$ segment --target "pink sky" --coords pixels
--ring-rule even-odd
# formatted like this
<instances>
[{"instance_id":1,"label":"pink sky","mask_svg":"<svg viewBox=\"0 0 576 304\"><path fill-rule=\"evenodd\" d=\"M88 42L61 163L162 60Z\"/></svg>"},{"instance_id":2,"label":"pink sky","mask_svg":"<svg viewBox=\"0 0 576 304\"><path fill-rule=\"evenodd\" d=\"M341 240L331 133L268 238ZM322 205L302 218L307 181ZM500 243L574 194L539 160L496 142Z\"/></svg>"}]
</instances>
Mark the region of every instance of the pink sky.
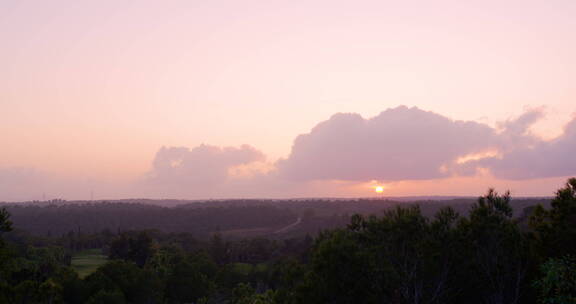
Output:
<instances>
[{"instance_id":1,"label":"pink sky","mask_svg":"<svg viewBox=\"0 0 576 304\"><path fill-rule=\"evenodd\" d=\"M274 176L279 159L289 159L296 138L338 113L358 113L367 121L385 111L403 105L429 111L450 119L481 123L501 132L503 121L514 119L534 108L546 115L527 129L545 141L537 143L544 150L557 137L572 139L562 131L576 113L576 1L570 1L226 1L7 1L0 2L0 146L0 200L35 199L47 191L51 197L88 198L89 189L96 188L101 197L269 197L370 195L373 183L386 184L388 195L444 194L479 195L488 187L511 188L517 195L551 195L567 176L576 174L574 157L566 159L568 169L531 175L521 180L510 177L510 166L521 166L513 162L485 162L477 165L483 170L413 180L410 176L381 180L362 175L362 180L335 180L329 176L295 181ZM266 157L265 161L234 162L220 170L242 165L243 174L230 176L208 190L189 190L195 187L171 185L161 189L141 186L154 175L153 162L161 147L187 147L191 150L203 144L218 147L237 147L247 143ZM496 149L510 149L510 155L524 155L519 144L511 148L491 142ZM571 144L560 144L552 155L574 152ZM178 172L214 176L215 170ZM378 159L367 159L383 169L388 167ZM28 169L34 169L40 177L30 178ZM501 176L493 172L509 168ZM404 124L396 131L402 136Z\"/></svg>"}]
</instances>

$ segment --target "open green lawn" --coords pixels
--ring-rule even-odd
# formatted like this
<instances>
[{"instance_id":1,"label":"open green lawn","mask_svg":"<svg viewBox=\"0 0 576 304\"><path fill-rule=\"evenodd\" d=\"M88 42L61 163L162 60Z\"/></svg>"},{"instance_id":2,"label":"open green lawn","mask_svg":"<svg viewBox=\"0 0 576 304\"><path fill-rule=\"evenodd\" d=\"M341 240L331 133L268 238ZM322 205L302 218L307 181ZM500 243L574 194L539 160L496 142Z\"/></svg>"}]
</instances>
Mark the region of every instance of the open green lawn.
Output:
<instances>
[{"instance_id":1,"label":"open green lawn","mask_svg":"<svg viewBox=\"0 0 576 304\"><path fill-rule=\"evenodd\" d=\"M233 267L232 270L237 273L246 276L254 272L266 272L268 268L268 265L264 263L254 265L246 263L233 263Z\"/></svg>"},{"instance_id":2,"label":"open green lawn","mask_svg":"<svg viewBox=\"0 0 576 304\"><path fill-rule=\"evenodd\" d=\"M107 258L102 253L100 249L89 249L77 253L72 256L71 266L74 268L81 278L83 278L95 271L99 267L107 262Z\"/></svg>"}]
</instances>

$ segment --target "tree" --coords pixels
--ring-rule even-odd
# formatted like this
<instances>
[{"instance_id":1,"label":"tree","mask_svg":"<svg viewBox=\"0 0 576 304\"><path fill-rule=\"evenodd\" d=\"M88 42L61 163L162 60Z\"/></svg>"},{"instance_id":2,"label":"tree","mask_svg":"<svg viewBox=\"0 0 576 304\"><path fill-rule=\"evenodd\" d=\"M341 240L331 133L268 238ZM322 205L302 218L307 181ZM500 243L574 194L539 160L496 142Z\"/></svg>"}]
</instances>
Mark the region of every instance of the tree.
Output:
<instances>
[{"instance_id":1,"label":"tree","mask_svg":"<svg viewBox=\"0 0 576 304\"><path fill-rule=\"evenodd\" d=\"M122 292L116 289L117 290L101 290L91 297L89 299L86 304L122 304L126 303L126 302L122 293Z\"/></svg>"},{"instance_id":2,"label":"tree","mask_svg":"<svg viewBox=\"0 0 576 304\"><path fill-rule=\"evenodd\" d=\"M542 265L541 268L543 275L540 279L536 281L534 285L540 292L540 303L545 304L572 304L576 303L576 259L572 256L565 256L560 258L552 258Z\"/></svg>"},{"instance_id":3,"label":"tree","mask_svg":"<svg viewBox=\"0 0 576 304\"><path fill-rule=\"evenodd\" d=\"M258 293L248 284L244 283L240 283L233 289L233 294L234 298L232 304L273 304L277 302L274 299L276 295L276 292L272 290L268 290L263 293Z\"/></svg>"},{"instance_id":4,"label":"tree","mask_svg":"<svg viewBox=\"0 0 576 304\"><path fill-rule=\"evenodd\" d=\"M464 239L468 241L466 247L471 256L470 267L477 281L466 292L471 298L476 298L475 294L482 299L483 303L494 304L510 304L519 303L522 296L522 291L527 268L528 256L528 246L525 238L518 228L516 223L512 218L513 213L510 204L511 197L509 191L501 196L491 188L486 195L479 198L477 203L473 205L468 219L465 219L460 223Z\"/></svg>"},{"instance_id":5,"label":"tree","mask_svg":"<svg viewBox=\"0 0 576 304\"><path fill-rule=\"evenodd\" d=\"M319 236L312 251L311 270L306 277L306 285L302 290L304 294L299 296L300 299L305 300L309 303L377 303L380 287L384 285L379 280L383 277L378 276L378 267L374 264L375 260L368 250L364 250L352 232L348 230L341 229L327 232Z\"/></svg>"},{"instance_id":6,"label":"tree","mask_svg":"<svg viewBox=\"0 0 576 304\"><path fill-rule=\"evenodd\" d=\"M12 223L10 220L10 215L6 209L4 208L0 208L0 251L4 245L3 239L1 238L2 234L3 233L12 231Z\"/></svg>"},{"instance_id":7,"label":"tree","mask_svg":"<svg viewBox=\"0 0 576 304\"><path fill-rule=\"evenodd\" d=\"M541 205L537 206L530 220L530 225L533 229L538 248L543 257L559 257L571 254L576 256L576 224L576 178L570 178L563 188L559 189L551 203L550 209L546 209Z\"/></svg>"},{"instance_id":8,"label":"tree","mask_svg":"<svg viewBox=\"0 0 576 304\"><path fill-rule=\"evenodd\" d=\"M449 208L442 209L432 222L422 215L418 206L400 207L388 211L381 217L371 216L367 218L359 215L353 216L347 228L325 233L319 237L312 253L311 272L307 275L308 287L304 291L309 293L310 302L349 303L357 302L368 303L390 302L395 303L449 303L452 276L457 263L456 254L458 249L457 224L458 214Z\"/></svg>"},{"instance_id":9,"label":"tree","mask_svg":"<svg viewBox=\"0 0 576 304\"><path fill-rule=\"evenodd\" d=\"M9 218L10 218L10 214L8 212L5 208L1 208L0 211L0 233L12 231L12 223Z\"/></svg>"},{"instance_id":10,"label":"tree","mask_svg":"<svg viewBox=\"0 0 576 304\"><path fill-rule=\"evenodd\" d=\"M195 302L200 298L208 296L214 288L214 284L210 277L215 271L211 269L212 265L206 264L211 262L195 259L191 261L182 261L174 265L172 273L168 278L166 284L166 296L169 300L170 303L190 303Z\"/></svg>"},{"instance_id":11,"label":"tree","mask_svg":"<svg viewBox=\"0 0 576 304\"><path fill-rule=\"evenodd\" d=\"M120 259L126 261L131 261L140 267L143 267L149 259L153 256L155 251L154 246L154 242L150 235L145 231L141 231L134 235L130 233L123 233L111 243L109 251L109 259Z\"/></svg>"},{"instance_id":12,"label":"tree","mask_svg":"<svg viewBox=\"0 0 576 304\"><path fill-rule=\"evenodd\" d=\"M10 220L10 215L5 208L1 208L0 211L0 302L5 302L13 293L13 286L10 286L6 281L8 276L11 271L10 266L11 262L11 253L5 247L4 242L2 238L2 233L12 231L12 223Z\"/></svg>"},{"instance_id":13,"label":"tree","mask_svg":"<svg viewBox=\"0 0 576 304\"><path fill-rule=\"evenodd\" d=\"M95 272L89 275L85 280L92 295L94 295L102 290L113 292L117 290L121 291L126 301L132 303L155 303L160 302L162 295L162 282L150 271L141 268L132 262L128 262L117 260L109 262L101 267Z\"/></svg>"},{"instance_id":14,"label":"tree","mask_svg":"<svg viewBox=\"0 0 576 304\"><path fill-rule=\"evenodd\" d=\"M210 240L209 251L212 257L216 262L216 263L221 264L221 265L226 263L228 254L227 251L227 245L224 241L222 237L221 233L217 232L212 235L212 236Z\"/></svg>"}]
</instances>

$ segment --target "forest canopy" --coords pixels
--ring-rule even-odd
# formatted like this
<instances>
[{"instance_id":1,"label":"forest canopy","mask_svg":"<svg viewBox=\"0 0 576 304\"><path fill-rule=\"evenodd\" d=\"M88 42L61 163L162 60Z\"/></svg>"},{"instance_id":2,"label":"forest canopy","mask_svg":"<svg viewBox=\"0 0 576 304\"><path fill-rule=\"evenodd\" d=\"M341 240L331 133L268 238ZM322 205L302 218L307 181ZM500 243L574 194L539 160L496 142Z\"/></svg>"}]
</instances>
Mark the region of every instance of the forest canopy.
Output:
<instances>
[{"instance_id":1,"label":"forest canopy","mask_svg":"<svg viewBox=\"0 0 576 304\"><path fill-rule=\"evenodd\" d=\"M363 200L341 201L237 201L185 204L170 208L134 202L82 203L57 202L4 205L0 210L0 303L424 303L576 303L576 178L572 178L550 199L513 199L508 192L501 194L492 189L475 200L425 201L414 203Z\"/></svg>"}]
</instances>

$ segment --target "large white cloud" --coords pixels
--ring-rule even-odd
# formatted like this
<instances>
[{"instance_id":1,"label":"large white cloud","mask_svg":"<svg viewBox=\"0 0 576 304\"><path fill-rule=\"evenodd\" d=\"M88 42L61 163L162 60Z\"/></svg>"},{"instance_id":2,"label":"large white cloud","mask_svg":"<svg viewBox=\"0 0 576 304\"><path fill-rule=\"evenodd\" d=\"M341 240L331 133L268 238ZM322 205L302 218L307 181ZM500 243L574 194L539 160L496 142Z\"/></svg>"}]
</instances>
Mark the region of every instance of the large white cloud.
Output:
<instances>
[{"instance_id":1,"label":"large white cloud","mask_svg":"<svg viewBox=\"0 0 576 304\"><path fill-rule=\"evenodd\" d=\"M147 181L153 184L168 184L190 186L208 186L224 182L228 177L228 172L230 168L236 166L264 160L264 154L252 147L247 145L243 145L239 148L233 147L221 147L205 145L201 145L191 149L184 147L162 147L157 153L153 161L152 171L148 174Z\"/></svg>"},{"instance_id":2,"label":"large white cloud","mask_svg":"<svg viewBox=\"0 0 576 304\"><path fill-rule=\"evenodd\" d=\"M301 135L295 140L291 153L288 158L278 162L278 168L281 176L294 180L324 180L328 179L365 181L374 179L388 181L430 179L446 177L452 174L445 167L453 162L459 157L487 149L498 145L499 137L494 129L484 124L470 121L455 121L440 115L419 109L402 107L386 110L374 118L366 119L357 114L337 114L313 128L310 133Z\"/></svg>"},{"instance_id":3,"label":"large white cloud","mask_svg":"<svg viewBox=\"0 0 576 304\"><path fill-rule=\"evenodd\" d=\"M530 145L521 146L503 153L500 157L493 157L480 160L473 162L472 165L479 167L488 167L497 178L506 179L530 179L552 177L571 176L576 175L576 118L566 126L563 134L554 140L548 141L541 140L534 142Z\"/></svg>"},{"instance_id":4,"label":"large white cloud","mask_svg":"<svg viewBox=\"0 0 576 304\"><path fill-rule=\"evenodd\" d=\"M556 139L547 141L533 135L529 129L544 115L541 109L530 110L518 117L501 123L497 128L471 121L455 121L435 113L402 106L393 109L389 109L374 118L366 119L357 114L337 114L313 128L310 133L301 135L296 138L290 155L277 163L280 177L295 181L328 180L367 181L371 180L392 181L437 179L459 175L472 176L481 168L487 169L498 179L533 179L576 175L576 118L567 125L563 134Z\"/></svg>"}]
</instances>

